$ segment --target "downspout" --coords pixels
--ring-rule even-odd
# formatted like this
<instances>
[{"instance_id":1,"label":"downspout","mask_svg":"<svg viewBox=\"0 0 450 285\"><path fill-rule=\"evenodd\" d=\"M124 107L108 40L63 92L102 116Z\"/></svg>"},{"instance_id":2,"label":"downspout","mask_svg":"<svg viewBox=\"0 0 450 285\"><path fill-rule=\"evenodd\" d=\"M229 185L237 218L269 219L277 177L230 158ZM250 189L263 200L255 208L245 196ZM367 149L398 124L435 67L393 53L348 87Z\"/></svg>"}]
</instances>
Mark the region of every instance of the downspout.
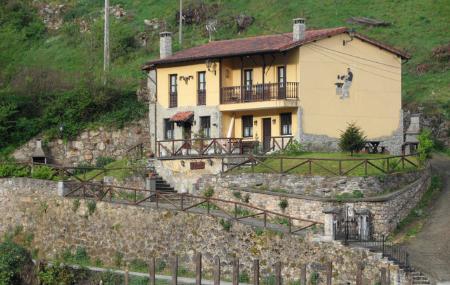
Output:
<instances>
[{"instance_id":1,"label":"downspout","mask_svg":"<svg viewBox=\"0 0 450 285\"><path fill-rule=\"evenodd\" d=\"M158 94L157 75L157 68L155 68L155 91L154 106L155 104L154 111L154 125L155 123L154 130L154 138L155 152L157 152L157 124L158 126L157 119L157 105L158 99L157 94ZM159 156L159 153L158 154Z\"/></svg>"}]
</instances>

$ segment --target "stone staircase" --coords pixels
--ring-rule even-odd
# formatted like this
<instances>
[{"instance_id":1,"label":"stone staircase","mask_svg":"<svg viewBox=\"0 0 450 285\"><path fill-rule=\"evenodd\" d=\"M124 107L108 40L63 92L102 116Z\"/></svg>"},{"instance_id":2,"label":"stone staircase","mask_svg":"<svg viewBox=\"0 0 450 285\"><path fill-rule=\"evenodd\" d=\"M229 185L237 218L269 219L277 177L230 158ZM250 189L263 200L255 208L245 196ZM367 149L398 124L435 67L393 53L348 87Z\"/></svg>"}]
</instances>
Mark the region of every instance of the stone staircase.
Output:
<instances>
[{"instance_id":1,"label":"stone staircase","mask_svg":"<svg viewBox=\"0 0 450 285\"><path fill-rule=\"evenodd\" d=\"M422 272L412 269L411 275L412 279L412 283L413 285L415 284L419 285L420 284L426 285L424 284L432 284L430 281Z\"/></svg>"}]
</instances>

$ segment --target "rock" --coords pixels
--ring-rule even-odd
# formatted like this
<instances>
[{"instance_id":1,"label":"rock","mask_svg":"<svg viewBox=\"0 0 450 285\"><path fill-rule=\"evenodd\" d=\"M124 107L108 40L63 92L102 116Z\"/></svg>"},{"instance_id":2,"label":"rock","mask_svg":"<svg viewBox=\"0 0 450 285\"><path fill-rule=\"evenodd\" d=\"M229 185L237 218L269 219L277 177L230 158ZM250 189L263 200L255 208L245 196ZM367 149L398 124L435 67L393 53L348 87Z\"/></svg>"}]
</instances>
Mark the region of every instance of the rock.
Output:
<instances>
[{"instance_id":1,"label":"rock","mask_svg":"<svg viewBox=\"0 0 450 285\"><path fill-rule=\"evenodd\" d=\"M246 30L249 26L253 24L254 20L254 17L243 14L240 14L240 15L236 17L236 21L238 28L238 33L240 33Z\"/></svg>"}]
</instances>

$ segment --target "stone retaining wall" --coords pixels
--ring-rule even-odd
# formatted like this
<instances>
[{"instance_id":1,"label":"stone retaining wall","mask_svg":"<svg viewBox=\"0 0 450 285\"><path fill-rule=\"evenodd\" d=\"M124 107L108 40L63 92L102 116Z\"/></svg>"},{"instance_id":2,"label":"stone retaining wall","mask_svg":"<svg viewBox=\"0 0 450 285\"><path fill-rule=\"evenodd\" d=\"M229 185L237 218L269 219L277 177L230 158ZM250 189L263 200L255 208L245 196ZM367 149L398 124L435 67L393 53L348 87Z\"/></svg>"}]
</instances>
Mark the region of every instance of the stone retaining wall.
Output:
<instances>
[{"instance_id":1,"label":"stone retaining wall","mask_svg":"<svg viewBox=\"0 0 450 285\"><path fill-rule=\"evenodd\" d=\"M123 158L127 150L139 143L144 142L146 151L150 150L150 136L147 116L146 118L127 124L123 129L110 129L103 127L97 129L89 130L82 132L76 139L66 142L61 139L53 140L45 143L44 147L48 153L51 163L57 164L70 165L77 164L81 162L95 163L96 159L101 156L107 156L119 159ZM19 161L29 162L36 146L36 139L32 139L13 153L13 157Z\"/></svg>"},{"instance_id":2,"label":"stone retaining wall","mask_svg":"<svg viewBox=\"0 0 450 285\"><path fill-rule=\"evenodd\" d=\"M305 176L270 173L257 173L225 174L220 176L212 175L209 176L205 175L198 181L197 188L202 189L206 187L214 187L219 184L221 187L236 190L251 190L263 192L268 191L278 192L290 194L297 194L321 197L334 197L339 194L346 193L351 193L354 191L360 191L365 197L376 196L387 190L395 190L407 185L415 181L422 175L422 171L413 171L405 173L397 173L384 176L353 177L349 176L338 176L334 177L320 176Z\"/></svg>"},{"instance_id":3,"label":"stone retaining wall","mask_svg":"<svg viewBox=\"0 0 450 285\"><path fill-rule=\"evenodd\" d=\"M277 212L282 211L279 205L281 200L287 200L288 206L284 212L291 216L312 220L320 222L324 222L324 210L332 208L342 208L346 206L350 206L356 210L368 209L370 211L374 232L380 234L386 234L395 229L400 221L405 218L418 202L421 198L424 192L428 189L430 181L430 172L428 168L418 173L421 175L416 181L394 192L385 195L374 197L355 199L341 199L321 197L280 192L265 190L264 191L246 187L262 177L251 178L251 174L246 178L246 182L238 175L234 180L232 175L223 177L217 176L205 176L198 184L198 191L202 191L210 187L214 188L214 197L229 200L237 200L244 201L244 197L248 196L248 203L258 207ZM345 184L355 187L358 185L353 178L347 177L351 183L346 182ZM264 180L270 180L270 175L265 174ZM310 183L316 178L311 178L312 180L305 179L306 183ZM239 187L230 187L231 184L235 186L238 184L243 184ZM365 186L370 181L375 181L371 179L365 181ZM274 179L276 184L280 180ZM289 179L282 183L288 183Z\"/></svg>"},{"instance_id":4,"label":"stone retaining wall","mask_svg":"<svg viewBox=\"0 0 450 285\"><path fill-rule=\"evenodd\" d=\"M298 278L301 264L307 263L307 277L322 264L331 260L334 264L333 284L354 283L358 261L364 263L364 284L376 284L380 277L380 268L390 266L392 282L399 276L400 280L404 280L404 275L396 266L381 258L379 254L371 253L363 249L352 249L335 242L327 243L313 241L311 237L302 238L295 236L278 234L268 231L259 232L246 225L233 223L230 231L225 230L218 219L210 216L140 207L98 202L93 213L89 213L87 205L83 200L78 207L75 199L62 198L56 195L57 183L23 178L0 179L0 236L20 225L25 231L33 234L32 247L36 248L41 256L52 258L61 253L66 249L85 248L92 259L98 258L107 265L111 265L117 256L122 255L125 262L137 259L148 261L153 254L158 258L166 259L175 252L180 256L181 266L192 269L194 252L202 252L204 257L204 266L207 273L211 271L213 257L217 256L221 258L223 271L229 274L231 269L230 264L233 257L238 256L241 262L241 272L246 272L251 275L252 260L256 258L260 259L263 276L271 275L273 262L281 261L283 265L283 277L289 279ZM319 271L323 282L324 275L323 271Z\"/></svg>"}]
</instances>

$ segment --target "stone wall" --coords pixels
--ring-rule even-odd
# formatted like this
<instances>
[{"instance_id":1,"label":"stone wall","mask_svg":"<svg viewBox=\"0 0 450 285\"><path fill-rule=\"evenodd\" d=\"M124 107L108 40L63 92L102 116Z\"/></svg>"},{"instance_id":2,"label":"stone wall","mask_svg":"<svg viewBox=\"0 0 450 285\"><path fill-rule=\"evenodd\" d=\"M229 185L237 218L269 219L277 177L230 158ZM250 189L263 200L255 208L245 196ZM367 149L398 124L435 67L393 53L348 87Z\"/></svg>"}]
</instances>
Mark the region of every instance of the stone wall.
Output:
<instances>
[{"instance_id":1,"label":"stone wall","mask_svg":"<svg viewBox=\"0 0 450 285\"><path fill-rule=\"evenodd\" d=\"M206 187L215 187L217 184L224 188L240 191L240 190L269 191L291 194L297 194L320 197L334 197L339 194L348 193L355 191L360 191L366 197L377 196L388 190L396 190L413 182L419 178L423 173L420 171L414 171L410 172L390 174L385 176L377 176L359 177L341 176L332 177L322 176L302 176L290 174L262 173L253 173L231 174L203 176L197 183L197 189L202 189Z\"/></svg>"},{"instance_id":2,"label":"stone wall","mask_svg":"<svg viewBox=\"0 0 450 285\"><path fill-rule=\"evenodd\" d=\"M127 150L139 143L144 142L145 149L149 150L150 137L149 133L148 118L146 118L127 124L123 129L112 129L101 127L97 129L89 130L82 132L76 139L66 142L61 139L54 140L44 143L45 148L50 158L51 163L70 165L78 164L81 162L95 163L96 159L101 156L107 156L119 159L123 158ZM36 146L36 139L33 139L15 151L13 157L20 161L30 161Z\"/></svg>"},{"instance_id":3,"label":"stone wall","mask_svg":"<svg viewBox=\"0 0 450 285\"><path fill-rule=\"evenodd\" d=\"M332 208L343 208L348 205L356 210L368 209L371 214L371 218L374 232L380 234L386 234L395 229L399 222L407 216L421 198L423 193L428 189L430 181L430 173L428 168L420 173L421 175L416 181L396 191L387 194L374 197L346 199L319 197L310 195L292 194L274 191L256 189L248 188L244 185L237 190L229 185L252 183L256 180L249 177L246 178L247 182L232 177L226 176L222 178L218 176L205 176L203 180L198 184L198 191L202 191L207 188L214 187L214 197L229 200L244 200L241 198L236 198L248 196L249 203L255 206L277 212L281 211L279 204L282 199L288 201L288 206L285 210L286 215L317 221L324 222L324 210ZM321 192L320 188L314 192ZM353 178L348 178L351 182ZM269 175L266 179L270 179Z\"/></svg>"},{"instance_id":4,"label":"stone wall","mask_svg":"<svg viewBox=\"0 0 450 285\"><path fill-rule=\"evenodd\" d=\"M216 256L220 257L223 271L229 275L231 260L236 256L240 258L242 272L246 272L251 276L252 259L259 258L261 263L262 277L272 273L272 264L280 260L283 265L283 277L289 279L298 278L301 264L308 264L307 277L321 265L329 261L333 262L333 284L341 284L354 283L357 264L362 261L364 265L364 284L376 284L380 277L380 268L389 266L393 283L398 277L404 281L404 275L396 265L390 264L379 255L363 249L352 249L335 242L325 243L312 240L311 236L301 238L297 236L277 234L269 231L258 232L248 226L233 223L230 231L225 230L217 219L210 216L140 207L98 202L93 213L89 213L87 205L83 200L77 208L74 199L63 198L56 195L57 182L51 182L21 178L14 179L0 179L0 235L18 226L23 226L23 230L34 235L32 247L36 248L42 257L53 258L67 249L73 250L77 247L84 247L92 259L98 258L107 265L111 265L118 254L122 254L124 262L139 259L147 262L152 255L165 260L175 252L180 256L182 267L193 269L192 258L195 252L203 252L205 272L210 272L212 267L212 259ZM319 270L322 281L323 285L324 272Z\"/></svg>"}]
</instances>

